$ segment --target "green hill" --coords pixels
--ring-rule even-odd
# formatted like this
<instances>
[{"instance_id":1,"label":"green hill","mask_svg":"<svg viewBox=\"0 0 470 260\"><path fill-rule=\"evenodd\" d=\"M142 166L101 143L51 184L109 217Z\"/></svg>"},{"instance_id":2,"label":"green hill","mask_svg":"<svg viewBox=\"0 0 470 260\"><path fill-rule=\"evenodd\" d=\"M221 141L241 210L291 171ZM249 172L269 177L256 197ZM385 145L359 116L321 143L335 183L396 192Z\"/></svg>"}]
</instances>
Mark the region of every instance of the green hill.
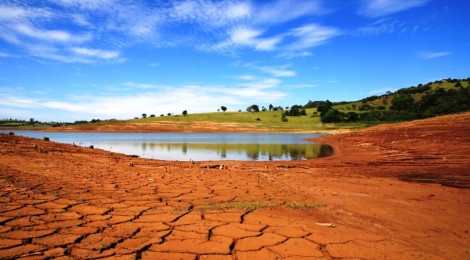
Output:
<instances>
[{"instance_id":1,"label":"green hill","mask_svg":"<svg viewBox=\"0 0 470 260\"><path fill-rule=\"evenodd\" d=\"M326 123L337 122L388 122L409 120L426 118L454 113L462 112L470 110L470 90L469 86L470 78L464 80L452 79L446 79L401 89L394 92L389 92L380 96L371 96L358 101L350 102L341 102L333 103L326 101L309 101L303 108L314 108L325 111L319 114L321 121Z\"/></svg>"}]
</instances>

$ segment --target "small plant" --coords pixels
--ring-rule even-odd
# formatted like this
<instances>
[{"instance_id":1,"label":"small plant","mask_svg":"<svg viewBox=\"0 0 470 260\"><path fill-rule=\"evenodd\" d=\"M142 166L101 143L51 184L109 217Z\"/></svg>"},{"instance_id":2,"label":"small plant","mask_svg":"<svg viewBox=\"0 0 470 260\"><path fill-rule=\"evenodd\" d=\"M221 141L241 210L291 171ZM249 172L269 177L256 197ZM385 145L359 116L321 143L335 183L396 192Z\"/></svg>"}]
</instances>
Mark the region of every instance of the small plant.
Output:
<instances>
[{"instance_id":1,"label":"small plant","mask_svg":"<svg viewBox=\"0 0 470 260\"><path fill-rule=\"evenodd\" d=\"M252 202L237 202L218 204L207 204L199 208L200 211L215 210L221 210L236 209L248 211L252 211L267 208L273 208L274 206L275 205L265 204L258 201L254 201Z\"/></svg>"},{"instance_id":2,"label":"small plant","mask_svg":"<svg viewBox=\"0 0 470 260\"><path fill-rule=\"evenodd\" d=\"M291 201L287 201L284 203L284 207L288 208L304 210L305 209L316 209L326 207L326 203L322 202L323 203L311 202L301 202Z\"/></svg>"}]
</instances>

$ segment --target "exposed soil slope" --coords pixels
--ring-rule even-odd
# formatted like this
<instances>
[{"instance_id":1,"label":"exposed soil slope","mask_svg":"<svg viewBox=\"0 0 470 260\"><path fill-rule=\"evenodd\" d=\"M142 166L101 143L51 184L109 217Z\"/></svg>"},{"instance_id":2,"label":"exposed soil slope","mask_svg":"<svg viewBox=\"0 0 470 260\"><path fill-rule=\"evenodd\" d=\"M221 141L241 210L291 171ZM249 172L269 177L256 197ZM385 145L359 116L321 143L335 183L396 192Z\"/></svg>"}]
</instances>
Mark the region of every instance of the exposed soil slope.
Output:
<instances>
[{"instance_id":1,"label":"exposed soil slope","mask_svg":"<svg viewBox=\"0 0 470 260\"><path fill-rule=\"evenodd\" d=\"M399 124L385 125L357 132L326 137L318 139L334 146L336 153L334 157L306 161L284 162L170 162L134 158L104 151L0 134L0 258L18 258L39 259L50 258L175 259L224 259L326 258L331 259L470 259L470 222L470 189L466 189L470 172L470 113ZM399 180L430 180L455 187Z\"/></svg>"}]
</instances>

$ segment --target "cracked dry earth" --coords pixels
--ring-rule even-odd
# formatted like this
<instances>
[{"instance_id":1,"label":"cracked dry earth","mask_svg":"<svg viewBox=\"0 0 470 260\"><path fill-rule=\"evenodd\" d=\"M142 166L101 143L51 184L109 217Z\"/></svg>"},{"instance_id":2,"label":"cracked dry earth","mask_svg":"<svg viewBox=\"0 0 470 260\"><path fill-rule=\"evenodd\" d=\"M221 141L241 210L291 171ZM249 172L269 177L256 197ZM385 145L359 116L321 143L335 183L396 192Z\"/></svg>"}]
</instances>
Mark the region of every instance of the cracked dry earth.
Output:
<instances>
[{"instance_id":1,"label":"cracked dry earth","mask_svg":"<svg viewBox=\"0 0 470 260\"><path fill-rule=\"evenodd\" d=\"M449 176L455 173L460 184L467 185L470 158L468 154L470 113L457 117L447 117L373 129L324 139L335 146L335 156L318 160L290 162L223 162L225 168L221 169L213 162L170 162L142 159L102 151L15 136L0 134L0 259L273 259L470 259L469 221L470 207L469 189L402 181L396 178L405 173L431 172L440 176ZM436 140L431 132L436 132L440 138L449 139L452 147ZM402 136L402 129L415 129L406 133L406 141ZM411 150L406 142L412 142L415 146ZM442 152L447 156L443 163ZM386 158L383 164L377 163Z\"/></svg>"},{"instance_id":2,"label":"cracked dry earth","mask_svg":"<svg viewBox=\"0 0 470 260\"><path fill-rule=\"evenodd\" d=\"M178 166L164 162L132 158L117 154L19 137L1 135L2 148L0 213L0 258L61 258L89 259L94 258L131 259L208 259L212 258L269 259L295 257L323 257L329 254L315 239L313 219L307 212L321 205L296 202L297 194L261 174L258 187L258 174L253 172L253 167L230 170L211 169L197 164L182 163ZM298 207L311 207L307 210L297 210ZM282 214L281 208L288 212L287 217Z\"/></svg>"}]
</instances>

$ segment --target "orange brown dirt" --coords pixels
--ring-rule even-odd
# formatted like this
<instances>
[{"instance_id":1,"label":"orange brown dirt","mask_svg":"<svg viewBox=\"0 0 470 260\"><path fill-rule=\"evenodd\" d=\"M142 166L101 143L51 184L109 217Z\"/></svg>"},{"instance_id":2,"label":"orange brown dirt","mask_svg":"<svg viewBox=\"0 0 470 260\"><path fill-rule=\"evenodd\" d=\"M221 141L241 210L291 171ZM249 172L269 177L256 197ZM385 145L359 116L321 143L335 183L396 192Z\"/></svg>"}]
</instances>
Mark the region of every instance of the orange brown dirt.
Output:
<instances>
[{"instance_id":1,"label":"orange brown dirt","mask_svg":"<svg viewBox=\"0 0 470 260\"><path fill-rule=\"evenodd\" d=\"M335 153L333 157L303 161L275 162L172 162L135 158L115 153L4 134L0 134L0 259L98 259L304 259L470 259L470 152L470 113L404 123L384 125L360 131L323 137L316 140L334 145Z\"/></svg>"},{"instance_id":2,"label":"orange brown dirt","mask_svg":"<svg viewBox=\"0 0 470 260\"><path fill-rule=\"evenodd\" d=\"M189 132L218 133L237 133L241 132L246 133L284 132L294 132L303 133L307 132L311 133L316 132L328 133L333 134L343 132L349 132L353 130L344 127L339 129L333 126L324 125L320 124L318 127L322 131L316 130L286 129L272 129L260 127L260 124L250 123L242 123L236 122L224 123L208 121L189 121L185 122L171 121L154 121L142 123L138 122L119 121L112 123L92 123L80 125L69 125L57 127L52 127L39 129L32 127L22 128L25 130L39 130L47 132ZM12 127L3 127L3 129L16 129Z\"/></svg>"}]
</instances>

